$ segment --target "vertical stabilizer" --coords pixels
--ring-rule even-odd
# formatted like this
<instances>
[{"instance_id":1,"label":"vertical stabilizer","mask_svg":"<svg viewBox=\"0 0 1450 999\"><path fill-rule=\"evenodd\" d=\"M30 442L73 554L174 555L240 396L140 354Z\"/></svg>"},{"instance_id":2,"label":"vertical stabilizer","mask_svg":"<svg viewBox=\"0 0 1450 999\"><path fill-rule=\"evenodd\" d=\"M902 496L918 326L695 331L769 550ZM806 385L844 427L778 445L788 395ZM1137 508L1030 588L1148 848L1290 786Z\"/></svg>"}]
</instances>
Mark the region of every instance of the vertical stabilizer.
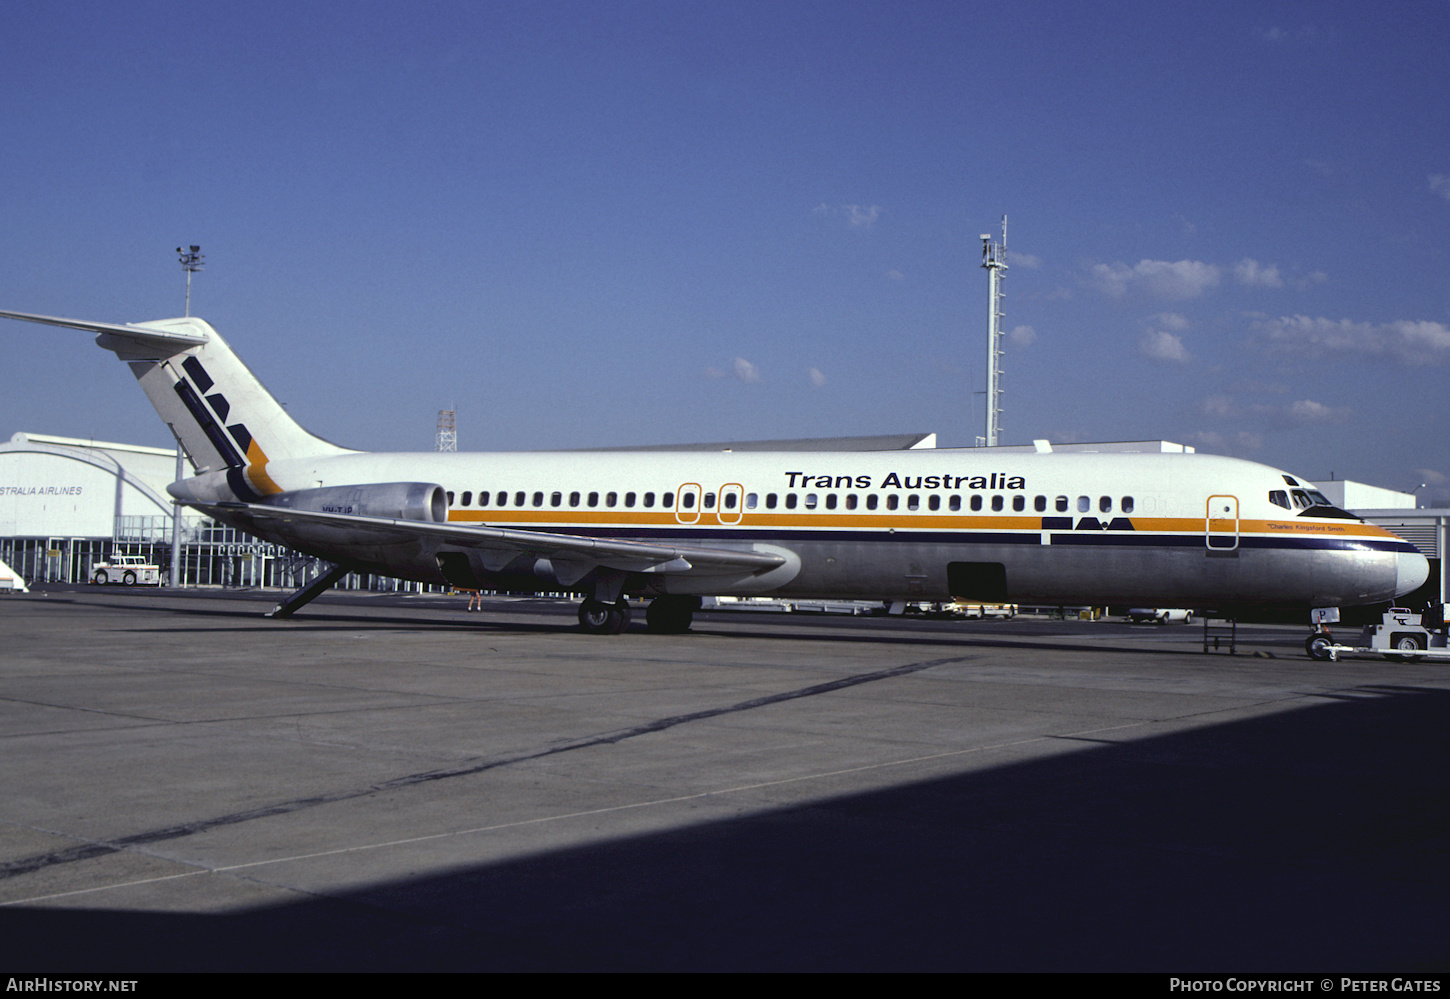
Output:
<instances>
[{"instance_id":1,"label":"vertical stabilizer","mask_svg":"<svg viewBox=\"0 0 1450 999\"><path fill-rule=\"evenodd\" d=\"M269 461L353 453L314 436L297 424L209 324L195 317L162 320L132 325L110 324L0 311L0 317L71 327L97 333L96 342L128 363L163 421L171 427L199 473L226 470L237 495L267 495L281 491L265 470Z\"/></svg>"}]
</instances>

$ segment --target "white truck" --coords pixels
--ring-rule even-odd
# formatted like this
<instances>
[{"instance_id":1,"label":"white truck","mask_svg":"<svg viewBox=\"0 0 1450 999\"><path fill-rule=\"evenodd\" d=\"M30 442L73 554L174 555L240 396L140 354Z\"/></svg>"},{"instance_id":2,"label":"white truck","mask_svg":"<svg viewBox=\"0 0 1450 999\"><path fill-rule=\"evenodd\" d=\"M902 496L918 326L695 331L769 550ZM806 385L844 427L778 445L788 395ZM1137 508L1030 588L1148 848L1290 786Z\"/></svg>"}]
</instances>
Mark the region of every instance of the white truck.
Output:
<instances>
[{"instance_id":1,"label":"white truck","mask_svg":"<svg viewBox=\"0 0 1450 999\"><path fill-rule=\"evenodd\" d=\"M141 585L162 586L160 567L140 555L114 555L110 561L94 564L91 582L98 585L103 585L119 583L126 586Z\"/></svg>"}]
</instances>

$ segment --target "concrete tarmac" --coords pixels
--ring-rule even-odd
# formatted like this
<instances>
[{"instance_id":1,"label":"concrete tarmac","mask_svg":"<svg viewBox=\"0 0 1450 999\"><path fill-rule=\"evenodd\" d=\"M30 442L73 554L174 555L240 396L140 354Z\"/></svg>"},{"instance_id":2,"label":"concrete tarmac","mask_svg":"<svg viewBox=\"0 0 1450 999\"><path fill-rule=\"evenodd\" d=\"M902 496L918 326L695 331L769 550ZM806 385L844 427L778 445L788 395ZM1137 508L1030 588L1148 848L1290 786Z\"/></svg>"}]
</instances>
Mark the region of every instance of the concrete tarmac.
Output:
<instances>
[{"instance_id":1,"label":"concrete tarmac","mask_svg":"<svg viewBox=\"0 0 1450 999\"><path fill-rule=\"evenodd\" d=\"M1444 910L1450 887L1450 668L1372 659L1316 664L1301 652L1307 628L1240 627L1239 655L1201 653L1202 628L1044 621L974 622L705 613L688 635L587 636L576 630L570 604L499 599L470 614L463 598L329 594L285 622L260 617L279 596L86 588L0 598L0 966L8 972L211 970L883 970L1416 971L1450 967Z\"/></svg>"}]
</instances>

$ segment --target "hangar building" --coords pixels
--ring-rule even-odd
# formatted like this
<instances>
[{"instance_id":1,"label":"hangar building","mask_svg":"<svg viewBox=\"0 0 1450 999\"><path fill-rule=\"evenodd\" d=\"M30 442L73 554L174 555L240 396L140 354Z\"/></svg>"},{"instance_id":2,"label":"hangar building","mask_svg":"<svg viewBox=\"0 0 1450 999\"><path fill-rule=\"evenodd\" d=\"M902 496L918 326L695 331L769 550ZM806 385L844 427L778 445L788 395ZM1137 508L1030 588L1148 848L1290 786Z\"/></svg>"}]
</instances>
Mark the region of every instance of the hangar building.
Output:
<instances>
[{"instance_id":1,"label":"hangar building","mask_svg":"<svg viewBox=\"0 0 1450 999\"><path fill-rule=\"evenodd\" d=\"M138 554L161 566L163 579L170 579L173 504L165 487L178 477L176 450L21 432L0 446L0 558L27 582L84 582L92 578L93 566L117 554ZM181 516L181 584L294 587L302 585L317 574L318 560L254 538L198 514L185 512ZM353 575L339 584L345 588L413 586Z\"/></svg>"}]
</instances>

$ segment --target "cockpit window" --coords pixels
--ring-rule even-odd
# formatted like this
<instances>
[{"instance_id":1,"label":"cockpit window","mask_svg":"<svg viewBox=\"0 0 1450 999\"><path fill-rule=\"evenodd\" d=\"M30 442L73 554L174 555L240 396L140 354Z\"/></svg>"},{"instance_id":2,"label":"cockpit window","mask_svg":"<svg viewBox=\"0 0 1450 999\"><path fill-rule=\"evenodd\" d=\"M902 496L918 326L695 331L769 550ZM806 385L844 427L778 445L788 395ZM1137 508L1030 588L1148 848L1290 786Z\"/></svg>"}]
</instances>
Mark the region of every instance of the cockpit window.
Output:
<instances>
[{"instance_id":1,"label":"cockpit window","mask_svg":"<svg viewBox=\"0 0 1450 999\"><path fill-rule=\"evenodd\" d=\"M1331 501L1322 493L1316 490L1293 489L1291 493L1295 508L1302 510L1313 506L1326 507L1333 507Z\"/></svg>"},{"instance_id":2,"label":"cockpit window","mask_svg":"<svg viewBox=\"0 0 1450 999\"><path fill-rule=\"evenodd\" d=\"M1358 521L1361 519L1351 513L1331 505L1316 504L1298 513L1300 517L1332 519L1342 519Z\"/></svg>"},{"instance_id":3,"label":"cockpit window","mask_svg":"<svg viewBox=\"0 0 1450 999\"><path fill-rule=\"evenodd\" d=\"M1285 509L1291 509L1287 492L1283 490L1273 490L1269 492L1269 501L1275 505Z\"/></svg>"},{"instance_id":4,"label":"cockpit window","mask_svg":"<svg viewBox=\"0 0 1450 999\"><path fill-rule=\"evenodd\" d=\"M1311 518L1359 520L1356 516L1333 505L1323 493L1312 489L1294 489L1289 492L1294 509L1298 511L1298 516ZM1287 509L1289 505L1284 499L1283 491L1270 491L1270 501Z\"/></svg>"}]
</instances>

